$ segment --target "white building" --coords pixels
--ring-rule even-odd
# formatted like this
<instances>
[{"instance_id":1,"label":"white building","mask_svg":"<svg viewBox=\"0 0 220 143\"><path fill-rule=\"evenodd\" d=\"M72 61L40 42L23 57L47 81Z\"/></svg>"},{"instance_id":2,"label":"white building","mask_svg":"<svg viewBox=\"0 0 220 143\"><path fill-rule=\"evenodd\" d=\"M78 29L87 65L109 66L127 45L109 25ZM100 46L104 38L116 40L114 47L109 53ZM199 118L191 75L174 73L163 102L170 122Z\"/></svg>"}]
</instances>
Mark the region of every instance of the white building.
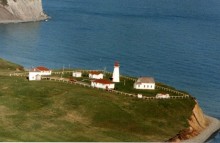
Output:
<instances>
[{"instance_id":1,"label":"white building","mask_svg":"<svg viewBox=\"0 0 220 143\"><path fill-rule=\"evenodd\" d=\"M108 80L102 79L99 79L95 80L91 82L91 86L97 88L105 89L109 90L110 89L114 89L115 88L115 84L112 82Z\"/></svg>"},{"instance_id":2,"label":"white building","mask_svg":"<svg viewBox=\"0 0 220 143\"><path fill-rule=\"evenodd\" d=\"M74 77L82 77L82 72L73 72L72 75Z\"/></svg>"},{"instance_id":3,"label":"white building","mask_svg":"<svg viewBox=\"0 0 220 143\"><path fill-rule=\"evenodd\" d=\"M120 82L120 78L119 67L120 67L118 62L115 62L114 67L112 78L112 81L115 82Z\"/></svg>"},{"instance_id":4,"label":"white building","mask_svg":"<svg viewBox=\"0 0 220 143\"><path fill-rule=\"evenodd\" d=\"M39 66L41 67L38 67L34 68L29 71L29 79L30 81L35 80L41 80L41 76L47 76L52 74L52 71L45 67Z\"/></svg>"},{"instance_id":5,"label":"white building","mask_svg":"<svg viewBox=\"0 0 220 143\"><path fill-rule=\"evenodd\" d=\"M137 97L139 98L143 98L143 95L142 94L138 94Z\"/></svg>"},{"instance_id":6,"label":"white building","mask_svg":"<svg viewBox=\"0 0 220 143\"><path fill-rule=\"evenodd\" d=\"M157 99L161 99L159 98L165 99L170 98L169 94L166 94L158 93L156 96Z\"/></svg>"},{"instance_id":7,"label":"white building","mask_svg":"<svg viewBox=\"0 0 220 143\"><path fill-rule=\"evenodd\" d=\"M29 74L29 79L30 81L37 80L41 80L41 72L37 71L30 71Z\"/></svg>"},{"instance_id":8,"label":"white building","mask_svg":"<svg viewBox=\"0 0 220 143\"><path fill-rule=\"evenodd\" d=\"M154 90L155 88L155 82L154 78L150 77L140 77L142 78L138 78L138 79L134 84L134 88L137 89L143 89Z\"/></svg>"},{"instance_id":9,"label":"white building","mask_svg":"<svg viewBox=\"0 0 220 143\"><path fill-rule=\"evenodd\" d=\"M103 73L95 71L89 73L89 78L96 79L103 79L103 75L104 77Z\"/></svg>"}]
</instances>

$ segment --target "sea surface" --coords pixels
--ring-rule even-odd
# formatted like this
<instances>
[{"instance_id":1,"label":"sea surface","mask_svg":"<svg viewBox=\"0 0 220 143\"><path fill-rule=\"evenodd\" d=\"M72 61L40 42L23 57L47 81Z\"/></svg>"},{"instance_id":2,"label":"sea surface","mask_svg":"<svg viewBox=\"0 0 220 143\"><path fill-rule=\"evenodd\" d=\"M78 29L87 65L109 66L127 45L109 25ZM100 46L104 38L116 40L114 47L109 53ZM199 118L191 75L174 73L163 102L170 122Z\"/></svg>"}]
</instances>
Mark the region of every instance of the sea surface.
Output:
<instances>
[{"instance_id":1,"label":"sea surface","mask_svg":"<svg viewBox=\"0 0 220 143\"><path fill-rule=\"evenodd\" d=\"M133 76L153 76L159 82L163 82L176 88L187 91L197 99L204 112L209 115L220 119L220 0L114 0L43 0L45 12L52 18L47 21L17 24L0 24L0 57L23 65L27 68L42 65L51 68L73 68L96 69L105 69L112 72L114 62L118 60L121 66L120 70L122 74ZM220 142L220 134L219 132L208 142Z\"/></svg>"}]
</instances>

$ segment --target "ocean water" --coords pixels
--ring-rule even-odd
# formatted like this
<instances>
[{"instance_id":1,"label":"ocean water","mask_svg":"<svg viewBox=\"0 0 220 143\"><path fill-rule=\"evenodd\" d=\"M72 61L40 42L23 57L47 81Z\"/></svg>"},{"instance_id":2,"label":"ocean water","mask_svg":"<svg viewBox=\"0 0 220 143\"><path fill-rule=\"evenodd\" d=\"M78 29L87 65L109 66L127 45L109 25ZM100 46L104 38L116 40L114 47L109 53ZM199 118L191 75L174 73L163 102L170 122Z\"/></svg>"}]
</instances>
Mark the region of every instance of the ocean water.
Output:
<instances>
[{"instance_id":1,"label":"ocean water","mask_svg":"<svg viewBox=\"0 0 220 143\"><path fill-rule=\"evenodd\" d=\"M113 70L114 61L119 61L121 66L120 70L122 74L133 76L153 76L156 80L186 91L198 99L200 105L205 113L216 118L220 119L220 0L157 0L44 0L44 11L53 18L46 22L39 22L16 24L0 24L0 57L4 58L23 65L27 68L42 65L51 68L70 68L101 69L105 68L109 71ZM220 142L220 134L219 132L208 142Z\"/></svg>"}]
</instances>

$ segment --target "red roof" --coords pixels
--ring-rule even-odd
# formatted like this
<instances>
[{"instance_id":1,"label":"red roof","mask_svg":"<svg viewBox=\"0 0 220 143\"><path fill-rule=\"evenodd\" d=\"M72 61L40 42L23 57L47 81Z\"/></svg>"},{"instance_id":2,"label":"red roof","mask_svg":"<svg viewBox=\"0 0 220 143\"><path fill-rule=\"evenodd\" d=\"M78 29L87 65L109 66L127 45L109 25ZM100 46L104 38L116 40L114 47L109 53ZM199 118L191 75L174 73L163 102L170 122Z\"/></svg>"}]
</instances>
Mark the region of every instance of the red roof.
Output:
<instances>
[{"instance_id":1,"label":"red roof","mask_svg":"<svg viewBox=\"0 0 220 143\"><path fill-rule=\"evenodd\" d=\"M117 60L114 65L115 66L119 67L119 62Z\"/></svg>"},{"instance_id":2,"label":"red roof","mask_svg":"<svg viewBox=\"0 0 220 143\"><path fill-rule=\"evenodd\" d=\"M41 66L37 67L36 66L36 70L43 71L49 71L49 69L45 67Z\"/></svg>"},{"instance_id":3,"label":"red roof","mask_svg":"<svg viewBox=\"0 0 220 143\"><path fill-rule=\"evenodd\" d=\"M93 71L89 73L93 75L98 75L102 73L97 71Z\"/></svg>"},{"instance_id":4,"label":"red roof","mask_svg":"<svg viewBox=\"0 0 220 143\"><path fill-rule=\"evenodd\" d=\"M92 81L94 82L104 84L110 84L114 83L110 81L105 79L99 79Z\"/></svg>"}]
</instances>

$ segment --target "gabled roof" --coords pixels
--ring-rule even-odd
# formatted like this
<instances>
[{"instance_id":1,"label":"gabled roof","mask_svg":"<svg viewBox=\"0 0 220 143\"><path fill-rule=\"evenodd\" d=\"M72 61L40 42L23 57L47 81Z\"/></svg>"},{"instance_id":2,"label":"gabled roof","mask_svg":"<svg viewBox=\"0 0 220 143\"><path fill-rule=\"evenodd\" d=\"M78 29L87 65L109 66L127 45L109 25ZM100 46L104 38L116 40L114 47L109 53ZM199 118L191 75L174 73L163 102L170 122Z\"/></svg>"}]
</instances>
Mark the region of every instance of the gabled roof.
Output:
<instances>
[{"instance_id":1,"label":"gabled roof","mask_svg":"<svg viewBox=\"0 0 220 143\"><path fill-rule=\"evenodd\" d=\"M97 71L93 71L88 74L97 75L102 74L102 73Z\"/></svg>"},{"instance_id":2,"label":"gabled roof","mask_svg":"<svg viewBox=\"0 0 220 143\"><path fill-rule=\"evenodd\" d=\"M38 70L41 71L50 71L48 68L41 66L35 68Z\"/></svg>"},{"instance_id":3,"label":"gabled roof","mask_svg":"<svg viewBox=\"0 0 220 143\"><path fill-rule=\"evenodd\" d=\"M50 71L48 68L41 66L34 68L29 71L32 72L37 72L46 71Z\"/></svg>"},{"instance_id":4,"label":"gabled roof","mask_svg":"<svg viewBox=\"0 0 220 143\"><path fill-rule=\"evenodd\" d=\"M114 83L110 81L105 79L99 79L91 81L94 82L104 84L110 84Z\"/></svg>"},{"instance_id":5,"label":"gabled roof","mask_svg":"<svg viewBox=\"0 0 220 143\"><path fill-rule=\"evenodd\" d=\"M138 78L138 80L136 82L136 84L147 83L155 83L155 81L153 77L142 77Z\"/></svg>"}]
</instances>

